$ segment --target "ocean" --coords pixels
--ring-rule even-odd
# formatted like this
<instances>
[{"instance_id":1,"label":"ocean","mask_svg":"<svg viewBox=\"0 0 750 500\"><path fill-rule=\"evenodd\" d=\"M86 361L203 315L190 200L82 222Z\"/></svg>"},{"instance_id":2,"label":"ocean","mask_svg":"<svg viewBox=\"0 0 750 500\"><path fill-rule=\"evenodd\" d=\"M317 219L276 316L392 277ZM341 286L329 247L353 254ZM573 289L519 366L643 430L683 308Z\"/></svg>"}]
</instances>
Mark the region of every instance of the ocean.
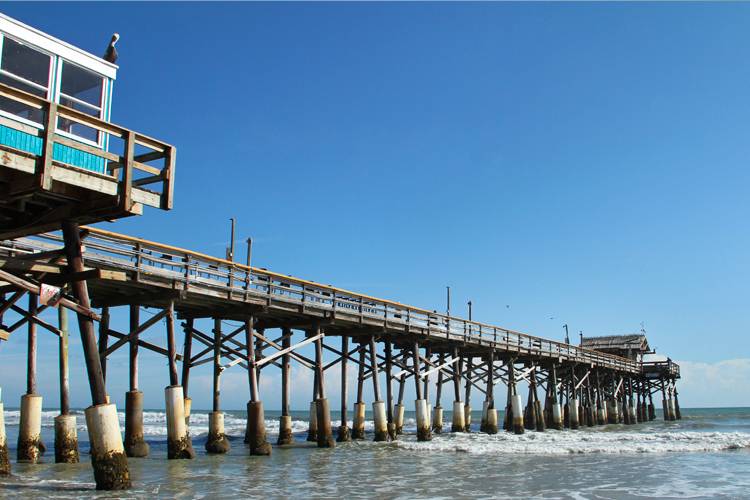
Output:
<instances>
[{"instance_id":1,"label":"ocean","mask_svg":"<svg viewBox=\"0 0 750 500\"><path fill-rule=\"evenodd\" d=\"M750 408L713 408L709 409L682 409L682 421L664 422L659 411L655 421L631 426L615 425L539 433L485 435L478 432L434 435L431 442L416 442L414 414L406 414L405 436L391 443L375 443L370 440L340 444L331 451L306 442L307 412L292 412L296 444L283 448L274 447L272 457L249 457L244 443L245 411L227 411L225 425L233 447L227 455L207 455L204 450L209 413L193 410L191 417L191 433L197 454L196 460L167 460L165 414L159 410L144 412L145 433L152 452L148 458L129 460L133 489L126 492L95 492L83 413L77 411L82 464L54 464L53 410L43 412L43 439L48 449L39 465L13 463L13 476L0 479L0 497L78 498L82 496L108 498L212 498L283 497L346 498L365 497L390 498L571 498L580 499L619 498L750 498ZM15 457L19 411L6 408L5 416L10 454ZM278 413L266 411L268 438L274 444L278 427ZM476 432L481 414L475 411L473 421ZM445 419L449 426L451 412L446 412Z\"/></svg>"}]
</instances>

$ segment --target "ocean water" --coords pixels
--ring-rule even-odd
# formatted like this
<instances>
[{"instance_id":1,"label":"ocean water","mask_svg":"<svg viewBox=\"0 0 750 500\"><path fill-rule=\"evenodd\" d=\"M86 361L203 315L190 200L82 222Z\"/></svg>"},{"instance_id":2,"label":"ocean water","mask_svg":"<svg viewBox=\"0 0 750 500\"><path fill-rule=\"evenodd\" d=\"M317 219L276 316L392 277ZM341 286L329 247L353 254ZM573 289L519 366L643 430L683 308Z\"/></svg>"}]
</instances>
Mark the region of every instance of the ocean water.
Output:
<instances>
[{"instance_id":1,"label":"ocean water","mask_svg":"<svg viewBox=\"0 0 750 500\"><path fill-rule=\"evenodd\" d=\"M134 489L124 492L96 492L87 452L88 446L82 410L77 412L82 464L54 464L53 419L57 411L43 412L43 438L48 447L42 463L34 465L13 463L13 476L0 479L0 497L78 498L82 496L109 498L188 498L307 497L450 498L669 498L750 498L750 408L723 408L715 409L684 409L682 421L671 422L655 421L631 426L615 425L539 433L483 435L477 432L435 435L431 442L416 442L413 413L406 415L405 435L393 443L372 443L372 421L368 422L368 440L341 444L331 451L306 442L307 412L293 412L293 425L297 442L289 447L274 449L271 457L249 457L244 442L245 412L227 410L225 424L233 447L228 455L212 456L204 452L208 418L206 411L192 411L191 433L197 454L196 460L167 460L165 414L160 411L147 411L144 415L146 438L152 448L149 458L129 460ZM6 408L5 417L11 457L15 457L19 411ZM266 423L271 443L278 432L278 413L268 411ZM477 428L481 414L474 412L473 422ZM450 423L450 412L445 413L445 422Z\"/></svg>"}]
</instances>

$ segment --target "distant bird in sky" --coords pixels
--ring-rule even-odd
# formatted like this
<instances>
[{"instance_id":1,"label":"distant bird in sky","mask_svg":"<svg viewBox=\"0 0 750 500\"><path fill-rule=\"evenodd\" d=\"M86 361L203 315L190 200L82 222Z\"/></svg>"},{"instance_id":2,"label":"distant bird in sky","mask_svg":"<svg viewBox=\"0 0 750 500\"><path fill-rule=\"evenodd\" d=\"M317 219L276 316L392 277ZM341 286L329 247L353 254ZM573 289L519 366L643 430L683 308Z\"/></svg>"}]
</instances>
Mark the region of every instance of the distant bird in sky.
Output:
<instances>
[{"instance_id":1,"label":"distant bird in sky","mask_svg":"<svg viewBox=\"0 0 750 500\"><path fill-rule=\"evenodd\" d=\"M510 306L511 305L506 305L506 309L507 307L509 310Z\"/></svg>"},{"instance_id":2,"label":"distant bird in sky","mask_svg":"<svg viewBox=\"0 0 750 500\"><path fill-rule=\"evenodd\" d=\"M118 53L115 47L115 45L121 36L118 33L114 33L103 57L103 59L111 63L115 63L118 58Z\"/></svg>"}]
</instances>

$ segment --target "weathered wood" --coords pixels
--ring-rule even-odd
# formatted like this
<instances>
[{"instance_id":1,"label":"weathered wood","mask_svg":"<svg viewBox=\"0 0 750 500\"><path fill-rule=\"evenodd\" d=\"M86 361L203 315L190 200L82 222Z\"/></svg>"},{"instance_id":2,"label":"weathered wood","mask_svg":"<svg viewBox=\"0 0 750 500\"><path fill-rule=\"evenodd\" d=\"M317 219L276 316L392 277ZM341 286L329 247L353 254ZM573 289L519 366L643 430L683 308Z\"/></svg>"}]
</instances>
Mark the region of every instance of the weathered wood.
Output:
<instances>
[{"instance_id":1,"label":"weathered wood","mask_svg":"<svg viewBox=\"0 0 750 500\"><path fill-rule=\"evenodd\" d=\"M138 391L138 333L129 340L129 391ZM129 308L129 330L132 332L136 332L139 326L140 320L139 316L140 310L139 306L135 305L131 305Z\"/></svg>"},{"instance_id":2,"label":"weathered wood","mask_svg":"<svg viewBox=\"0 0 750 500\"><path fill-rule=\"evenodd\" d=\"M36 366L37 362L37 340L36 323L29 320L28 325L27 352L27 394L36 394L37 390L37 370ZM37 313L37 295L29 294L28 304L29 314L33 316Z\"/></svg>"},{"instance_id":3,"label":"weathered wood","mask_svg":"<svg viewBox=\"0 0 750 500\"><path fill-rule=\"evenodd\" d=\"M166 311L167 341L168 358L170 379L170 385L175 386L179 384L177 368L177 363L176 344L174 322L174 302L170 301Z\"/></svg>"},{"instance_id":4,"label":"weathered wood","mask_svg":"<svg viewBox=\"0 0 750 500\"><path fill-rule=\"evenodd\" d=\"M288 328L283 329L282 349L287 350L282 359L282 416L290 416L290 400L291 378L290 352L292 331Z\"/></svg>"},{"instance_id":5,"label":"weathered wood","mask_svg":"<svg viewBox=\"0 0 750 500\"><path fill-rule=\"evenodd\" d=\"M392 432L391 426L394 426L393 404L392 383L392 344L390 339L385 339L385 354L386 362L385 366L386 378L386 408L387 420L389 427L389 432ZM390 438L394 438L393 434Z\"/></svg>"},{"instance_id":6,"label":"weathered wood","mask_svg":"<svg viewBox=\"0 0 750 500\"><path fill-rule=\"evenodd\" d=\"M253 317L245 319L246 342L248 373L250 393L250 399L253 403L258 401L258 388L257 371L255 349L255 344L253 336Z\"/></svg>"},{"instance_id":7,"label":"weathered wood","mask_svg":"<svg viewBox=\"0 0 750 500\"><path fill-rule=\"evenodd\" d=\"M214 345L213 368L213 404L212 408L214 412L220 411L220 381L221 367L220 363L221 353L221 341L222 337L221 330L221 318L215 318L213 331L214 335Z\"/></svg>"},{"instance_id":8,"label":"weathered wood","mask_svg":"<svg viewBox=\"0 0 750 500\"><path fill-rule=\"evenodd\" d=\"M319 326L315 326L314 335L316 339L316 370L318 389L318 395L319 399L325 399L325 385L324 381L323 358L322 339L323 335ZM319 421L319 428L321 424Z\"/></svg>"},{"instance_id":9,"label":"weathered wood","mask_svg":"<svg viewBox=\"0 0 750 500\"><path fill-rule=\"evenodd\" d=\"M69 332L68 311L64 308L58 308L58 320L61 333L59 340L59 373L60 403L61 415L68 415L70 412L70 401L68 351L69 344L68 339Z\"/></svg>"},{"instance_id":10,"label":"weathered wood","mask_svg":"<svg viewBox=\"0 0 750 500\"><path fill-rule=\"evenodd\" d=\"M422 394L422 388L421 381L419 375L420 371L419 364L419 343L415 340L413 344L413 372L415 379L415 383L416 399L419 400L423 399Z\"/></svg>"},{"instance_id":11,"label":"weathered wood","mask_svg":"<svg viewBox=\"0 0 750 500\"><path fill-rule=\"evenodd\" d=\"M372 374L373 384L373 390L375 401L380 401L380 395L378 373L378 366L376 352L376 345L374 336L370 336L370 357Z\"/></svg>"},{"instance_id":12,"label":"weathered wood","mask_svg":"<svg viewBox=\"0 0 750 500\"><path fill-rule=\"evenodd\" d=\"M164 309L153 316L137 328L129 333L129 334L121 338L106 349L105 354L107 357L119 348L130 341L132 339L137 339L138 335L155 324L166 317L169 313L168 309ZM109 332L111 335L111 328Z\"/></svg>"},{"instance_id":13,"label":"weathered wood","mask_svg":"<svg viewBox=\"0 0 750 500\"><path fill-rule=\"evenodd\" d=\"M347 390L348 389L347 384L348 381L347 376L347 356L341 356L341 402L340 406L341 420L341 426L346 426L347 422L347 401L348 397ZM343 335L341 339L341 349L343 353L348 353L349 336Z\"/></svg>"},{"instance_id":14,"label":"weathered wood","mask_svg":"<svg viewBox=\"0 0 750 500\"><path fill-rule=\"evenodd\" d=\"M79 328L87 369L93 405L107 404L106 392L100 359L98 355L93 322L90 317L79 313L78 318ZM62 228L65 241L66 257L71 273L84 271L79 229L77 224L71 221L63 221ZM88 290L85 281L73 281L72 287L75 298L84 309L90 309Z\"/></svg>"},{"instance_id":15,"label":"weathered wood","mask_svg":"<svg viewBox=\"0 0 750 500\"><path fill-rule=\"evenodd\" d=\"M109 308L105 306L102 310L101 319L99 326L99 332L98 347L103 376L106 382L107 357L106 353L108 345L109 315Z\"/></svg>"},{"instance_id":16,"label":"weathered wood","mask_svg":"<svg viewBox=\"0 0 750 500\"><path fill-rule=\"evenodd\" d=\"M183 394L186 399L188 396L188 390L190 370L191 366L192 342L192 331L194 323L194 318L188 318L184 330L184 343L182 365L182 369L181 384L183 388Z\"/></svg>"}]
</instances>

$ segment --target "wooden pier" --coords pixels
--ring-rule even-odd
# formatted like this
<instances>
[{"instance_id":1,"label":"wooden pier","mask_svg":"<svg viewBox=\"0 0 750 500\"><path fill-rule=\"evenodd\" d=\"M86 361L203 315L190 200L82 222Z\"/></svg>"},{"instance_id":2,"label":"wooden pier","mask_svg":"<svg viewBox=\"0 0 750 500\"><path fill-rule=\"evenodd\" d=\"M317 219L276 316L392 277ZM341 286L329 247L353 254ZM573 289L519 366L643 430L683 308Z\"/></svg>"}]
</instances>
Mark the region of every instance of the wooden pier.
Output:
<instances>
[{"instance_id":1,"label":"wooden pier","mask_svg":"<svg viewBox=\"0 0 750 500\"><path fill-rule=\"evenodd\" d=\"M142 407L137 372L139 348L168 357L166 400L170 458L194 458L186 420L190 412L189 376L192 368L209 363L214 367L214 394L207 453L225 453L230 448L224 434L220 397L221 373L234 366L247 371L250 396L246 437L249 454L266 455L272 452L265 434L262 399L257 380L262 371L278 367L282 372L281 445L291 443L290 398L290 366L294 363L314 372L315 386L310 405L311 429L307 438L322 447L334 447L336 442L365 438L363 393L368 385L373 392L374 440L394 440L403 429L404 385L415 384L418 440L430 440L433 433L448 432L442 423L443 393L451 394L452 432L469 432L472 388L483 394L481 430L488 433L499 432L498 407L505 410L504 430L517 433L620 423L633 424L655 419L653 395L661 392L665 420L680 418L675 382L679 377L679 367L673 362L643 362L629 352L622 356L551 340L366 295L167 245L90 227L81 227L83 267L78 271L86 280L91 309L77 311L98 323L97 355L105 374L108 356L123 347L130 351L130 391L127 396L125 447L130 457L149 453L142 436ZM24 293L32 297L64 281L69 264L63 256L66 241L60 233L46 233L0 242L0 277L6 280L0 311L20 314L16 323L4 324L1 335L11 342L22 325L36 325L61 337L66 328L45 323L38 315L48 306L31 304L25 310L18 305ZM341 380L342 428L332 429L325 387L325 371L339 363L344 374L349 362L358 368L357 396L350 402L345 377ZM118 331L109 326L109 318L116 306L129 309L129 331ZM166 319L162 343L141 339L144 332L156 329ZM507 399L498 405L493 394L499 384L507 386ZM213 319L212 331L200 331L195 322L207 318ZM139 313L144 306L159 311L142 322ZM299 348L312 344L316 347L312 358L299 353ZM223 332L223 319L241 323L239 327ZM353 403L353 430L346 427L349 403ZM429 401L430 384L435 386L435 400Z\"/></svg>"},{"instance_id":2,"label":"wooden pier","mask_svg":"<svg viewBox=\"0 0 750 500\"><path fill-rule=\"evenodd\" d=\"M75 416L71 414L68 363L69 311L76 315L92 401L85 412L94 477L98 489L128 489L131 485L127 459L147 456L151 452L143 436L143 390L155 390L140 383L138 365L141 349L164 355L169 362L164 377L169 459L190 459L196 456L189 433L191 369L207 363L213 367L212 407L205 453L226 453L231 445L225 434L220 392L222 372L230 368L246 370L249 393L245 439L248 455L269 455L273 449L267 438L259 377L264 370L279 369L282 375L279 447L293 443L290 409L292 363L313 372L308 439L327 449L352 439L366 439L364 390L373 391L374 441L394 440L403 432L405 408L415 408L417 440L425 441L443 432L471 432L471 405L482 406L481 433L542 431L610 424L633 424L655 419L653 395L661 393L665 420L680 419L676 385L680 368L672 362L643 363L643 351L589 349L305 280L250 266L250 251L245 264L82 225L141 214L145 206L169 211L174 203L175 147L108 121L115 67L111 59L118 36L113 37L106 61L0 14L0 41L16 48L5 57L16 58L3 74L12 85L0 83L0 342L27 341L27 392L22 396L16 460L35 463L46 450L41 438L42 395L37 393L37 333L56 335L59 340L60 415L55 419L55 462L68 463L79 461ZM116 407L106 390L107 358L120 348L129 350L129 389L125 396L125 437L121 434ZM328 368L341 365L341 425L334 434L325 383ZM76 67L87 75L84 95L66 96L53 78L66 79L65 67ZM0 476L12 472L0 399ZM34 82L24 75L24 61L31 57L48 70L48 81ZM111 313L119 307L128 309L128 330L119 331L110 324ZM350 398L346 375L349 364L357 368L356 393ZM161 343L141 338L145 332L159 329L165 319ZM413 405L404 398L406 384L413 384L416 395ZM506 401L494 400L498 385L507 387ZM443 402L452 410L450 428L443 420ZM42 314L57 307L57 322L52 324ZM224 319L239 322L239 327L224 331ZM212 319L211 331L197 325L200 319ZM142 319L143 308L157 309L157 313ZM472 392L484 395L482 403L470 401ZM299 349L314 345L312 357ZM500 423L498 409L504 409L505 419ZM351 406L352 428L347 428Z\"/></svg>"}]
</instances>

